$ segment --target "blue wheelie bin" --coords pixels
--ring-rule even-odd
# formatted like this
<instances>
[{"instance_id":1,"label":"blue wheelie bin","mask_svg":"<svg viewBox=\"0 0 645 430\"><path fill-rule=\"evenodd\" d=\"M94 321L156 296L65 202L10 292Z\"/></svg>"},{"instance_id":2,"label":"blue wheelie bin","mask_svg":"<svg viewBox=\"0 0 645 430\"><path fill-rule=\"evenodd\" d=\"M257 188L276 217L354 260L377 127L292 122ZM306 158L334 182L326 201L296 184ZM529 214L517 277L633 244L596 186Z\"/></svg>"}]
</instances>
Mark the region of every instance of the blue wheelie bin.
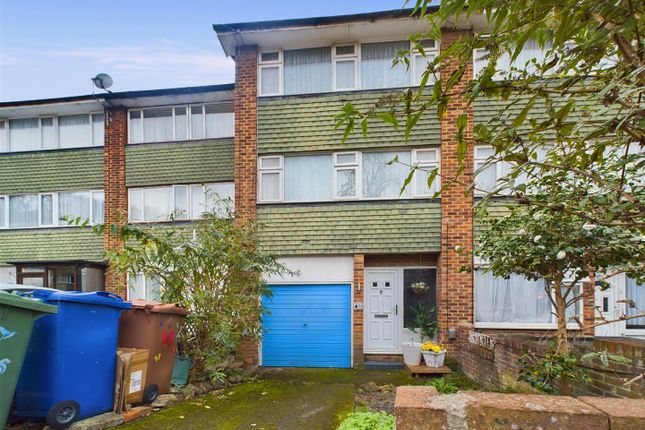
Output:
<instances>
[{"instance_id":1,"label":"blue wheelie bin","mask_svg":"<svg viewBox=\"0 0 645 430\"><path fill-rule=\"evenodd\" d=\"M79 293L71 292L37 291L33 296L58 307L58 314L43 317L36 322L16 390L16 413L19 418L40 419L44 418L49 425L55 428L65 428L75 421L112 410L114 393L118 328L120 313L132 307L118 295L106 292Z\"/></svg>"}]
</instances>

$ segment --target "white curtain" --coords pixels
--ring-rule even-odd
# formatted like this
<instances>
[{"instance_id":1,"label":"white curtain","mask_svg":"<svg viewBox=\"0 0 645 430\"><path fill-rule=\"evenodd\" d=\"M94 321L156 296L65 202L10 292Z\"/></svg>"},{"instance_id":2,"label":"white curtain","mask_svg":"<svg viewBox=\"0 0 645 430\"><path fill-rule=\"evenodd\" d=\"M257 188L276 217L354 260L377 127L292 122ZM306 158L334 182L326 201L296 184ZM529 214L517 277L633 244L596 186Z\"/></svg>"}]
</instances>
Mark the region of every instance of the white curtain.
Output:
<instances>
[{"instance_id":1,"label":"white curtain","mask_svg":"<svg viewBox=\"0 0 645 430\"><path fill-rule=\"evenodd\" d=\"M145 280L143 275L128 275L128 300L139 299L145 299Z\"/></svg>"},{"instance_id":2,"label":"white curtain","mask_svg":"<svg viewBox=\"0 0 645 430\"><path fill-rule=\"evenodd\" d=\"M42 194L41 197L41 225L53 225L53 196L50 194Z\"/></svg>"},{"instance_id":3,"label":"white curtain","mask_svg":"<svg viewBox=\"0 0 645 430\"><path fill-rule=\"evenodd\" d=\"M297 94L323 92L331 91L331 77L332 73L331 64L331 50L328 46L323 48L317 48L290 50L284 51L284 94Z\"/></svg>"},{"instance_id":4,"label":"white curtain","mask_svg":"<svg viewBox=\"0 0 645 430\"><path fill-rule=\"evenodd\" d=\"M93 137L92 146L103 146L104 142L104 114L92 114L92 131Z\"/></svg>"},{"instance_id":5,"label":"white curtain","mask_svg":"<svg viewBox=\"0 0 645 430\"><path fill-rule=\"evenodd\" d=\"M62 116L58 117L59 129L59 144L60 148L69 148L91 146L92 138L92 133L89 115L70 115L68 116Z\"/></svg>"},{"instance_id":6,"label":"white curtain","mask_svg":"<svg viewBox=\"0 0 645 430\"><path fill-rule=\"evenodd\" d=\"M32 227L38 226L38 195L21 195L19 196L9 196L9 225L11 228Z\"/></svg>"},{"instance_id":7,"label":"white curtain","mask_svg":"<svg viewBox=\"0 0 645 430\"><path fill-rule=\"evenodd\" d=\"M336 195L339 197L355 197L357 193L356 186L356 168L345 168L341 169L336 169Z\"/></svg>"},{"instance_id":8,"label":"white curtain","mask_svg":"<svg viewBox=\"0 0 645 430\"><path fill-rule=\"evenodd\" d=\"M189 218L189 201L188 186L183 185L181 186L174 186L174 214L177 219L184 219Z\"/></svg>"},{"instance_id":9,"label":"white curtain","mask_svg":"<svg viewBox=\"0 0 645 430\"><path fill-rule=\"evenodd\" d=\"M131 111L129 114L129 122L128 127L129 139L129 143L142 143L142 129L143 125L142 120L142 113L139 111Z\"/></svg>"},{"instance_id":10,"label":"white curtain","mask_svg":"<svg viewBox=\"0 0 645 430\"><path fill-rule=\"evenodd\" d=\"M409 151L400 151L398 152L366 152L362 154L363 170L363 194L365 198L399 198L401 188L410 170L408 167L400 163L410 164L411 160ZM411 194L411 187L407 186L402 196L408 198ZM398 156L399 163L387 164Z\"/></svg>"},{"instance_id":11,"label":"white curtain","mask_svg":"<svg viewBox=\"0 0 645 430\"><path fill-rule=\"evenodd\" d=\"M284 157L285 179L285 201L316 201L331 200L332 196L332 162L331 155L309 155L305 156Z\"/></svg>"},{"instance_id":12,"label":"white curtain","mask_svg":"<svg viewBox=\"0 0 645 430\"><path fill-rule=\"evenodd\" d=\"M279 88L280 70L279 66L271 66L267 67L261 67L260 71L261 89L261 94L265 95L268 94L276 94L279 92Z\"/></svg>"},{"instance_id":13,"label":"white curtain","mask_svg":"<svg viewBox=\"0 0 645 430\"><path fill-rule=\"evenodd\" d=\"M6 125L6 121L0 121L0 153L9 151L8 145L7 134L8 131Z\"/></svg>"},{"instance_id":14,"label":"white curtain","mask_svg":"<svg viewBox=\"0 0 645 430\"><path fill-rule=\"evenodd\" d=\"M340 60L336 61L336 90L355 89L356 85L356 60L351 59L349 60Z\"/></svg>"},{"instance_id":15,"label":"white curtain","mask_svg":"<svg viewBox=\"0 0 645 430\"><path fill-rule=\"evenodd\" d=\"M626 299L634 301L636 308L631 308L628 304L626 307L626 315L636 315L645 312L645 285L638 285L635 280L627 277L626 282ZM635 318L626 322L628 328L645 328L645 316L640 318Z\"/></svg>"},{"instance_id":16,"label":"white curtain","mask_svg":"<svg viewBox=\"0 0 645 430\"><path fill-rule=\"evenodd\" d=\"M213 138L234 137L234 112L225 112L224 110L231 107L215 105L205 105L206 117L206 138Z\"/></svg>"},{"instance_id":17,"label":"white curtain","mask_svg":"<svg viewBox=\"0 0 645 430\"><path fill-rule=\"evenodd\" d=\"M222 183L208 184L205 186L206 190L206 206L208 211L211 211L216 213L218 217L224 217L228 215L228 210L234 210L234 183Z\"/></svg>"},{"instance_id":18,"label":"white curtain","mask_svg":"<svg viewBox=\"0 0 645 430\"><path fill-rule=\"evenodd\" d=\"M25 119L17 119L9 121L9 147L10 151L28 151L41 149L40 141L39 118L27 118Z\"/></svg>"},{"instance_id":19,"label":"white curtain","mask_svg":"<svg viewBox=\"0 0 645 430\"><path fill-rule=\"evenodd\" d=\"M104 192L92 192L92 222L96 224L101 224L104 220Z\"/></svg>"},{"instance_id":20,"label":"white curtain","mask_svg":"<svg viewBox=\"0 0 645 430\"><path fill-rule=\"evenodd\" d=\"M201 217L202 213L206 211L205 199L204 186L200 185L191 185L191 219L197 219Z\"/></svg>"},{"instance_id":21,"label":"white curtain","mask_svg":"<svg viewBox=\"0 0 645 430\"><path fill-rule=\"evenodd\" d=\"M129 219L132 221L143 221L142 191L141 189L131 189L129 193Z\"/></svg>"},{"instance_id":22,"label":"white curtain","mask_svg":"<svg viewBox=\"0 0 645 430\"><path fill-rule=\"evenodd\" d=\"M191 139L203 139L205 136L204 123L204 119L203 106L191 106L190 110L191 112Z\"/></svg>"},{"instance_id":23,"label":"white curtain","mask_svg":"<svg viewBox=\"0 0 645 430\"><path fill-rule=\"evenodd\" d=\"M174 108L175 116L175 140L184 140L188 139L188 122L187 107L178 107Z\"/></svg>"},{"instance_id":24,"label":"white curtain","mask_svg":"<svg viewBox=\"0 0 645 430\"><path fill-rule=\"evenodd\" d=\"M54 126L54 119L50 117L51 118L41 118L41 126L42 148L45 149L54 149L57 147L56 136L56 130Z\"/></svg>"},{"instance_id":25,"label":"white curtain","mask_svg":"<svg viewBox=\"0 0 645 430\"><path fill-rule=\"evenodd\" d=\"M5 203L6 205L5 197L0 197L0 227L4 227L5 225Z\"/></svg>"},{"instance_id":26,"label":"white curtain","mask_svg":"<svg viewBox=\"0 0 645 430\"><path fill-rule=\"evenodd\" d=\"M83 220L90 218L90 193L86 192L72 192L70 193L59 193L58 198L58 207L59 225L68 225L68 223L65 219L66 216L72 219L79 217Z\"/></svg>"},{"instance_id":27,"label":"white curtain","mask_svg":"<svg viewBox=\"0 0 645 430\"><path fill-rule=\"evenodd\" d=\"M265 201L274 201L280 198L280 172L260 172L260 200Z\"/></svg>"},{"instance_id":28,"label":"white curtain","mask_svg":"<svg viewBox=\"0 0 645 430\"><path fill-rule=\"evenodd\" d=\"M362 44L361 51L361 80L363 89L390 88L404 87L410 85L409 72L404 64L398 64L392 68L392 62L398 51L409 49L409 42L405 41L400 42L394 42Z\"/></svg>"},{"instance_id":29,"label":"white curtain","mask_svg":"<svg viewBox=\"0 0 645 430\"><path fill-rule=\"evenodd\" d=\"M170 216L174 209L174 202L172 198L172 187L158 187L156 188L147 188L143 190L144 209L143 214L145 221L160 221L169 220Z\"/></svg>"},{"instance_id":30,"label":"white curtain","mask_svg":"<svg viewBox=\"0 0 645 430\"><path fill-rule=\"evenodd\" d=\"M474 274L475 292L475 321L485 323L499 322L520 323L551 323L551 303L544 288L544 281L530 281L519 275L514 275L507 279L500 277L495 277L492 273L477 269Z\"/></svg>"},{"instance_id":31,"label":"white curtain","mask_svg":"<svg viewBox=\"0 0 645 430\"><path fill-rule=\"evenodd\" d=\"M143 112L144 142L156 142L173 141L173 127L172 108L153 108L151 109L145 109Z\"/></svg>"}]
</instances>

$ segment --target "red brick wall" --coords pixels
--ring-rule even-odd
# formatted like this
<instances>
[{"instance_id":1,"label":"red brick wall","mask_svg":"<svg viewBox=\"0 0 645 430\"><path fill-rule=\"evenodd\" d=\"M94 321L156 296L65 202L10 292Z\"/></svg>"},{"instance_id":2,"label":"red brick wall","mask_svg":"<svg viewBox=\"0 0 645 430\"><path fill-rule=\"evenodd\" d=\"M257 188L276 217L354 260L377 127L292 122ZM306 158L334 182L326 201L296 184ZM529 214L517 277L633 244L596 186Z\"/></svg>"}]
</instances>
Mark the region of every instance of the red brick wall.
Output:
<instances>
[{"instance_id":1,"label":"red brick wall","mask_svg":"<svg viewBox=\"0 0 645 430\"><path fill-rule=\"evenodd\" d=\"M364 320L364 313L363 309L353 309L353 351L354 367L360 366L364 363L363 347L363 340L364 328L363 324ZM362 254L355 254L353 258L353 268L354 278L353 282L354 286L354 303L364 303L364 278L365 256Z\"/></svg>"},{"instance_id":2,"label":"red brick wall","mask_svg":"<svg viewBox=\"0 0 645 430\"><path fill-rule=\"evenodd\" d=\"M235 128L234 149L235 203L236 218L241 222L253 222L256 218L257 186L257 100L257 46L243 46L237 48L235 59L236 69L234 98ZM237 352L238 357L248 364L258 364L259 343L247 337L239 346Z\"/></svg>"},{"instance_id":3,"label":"red brick wall","mask_svg":"<svg viewBox=\"0 0 645 430\"><path fill-rule=\"evenodd\" d=\"M104 152L104 191L105 195L104 220L105 224L119 223L127 221L127 192L125 178L125 147L127 143L127 111L123 109L107 109L106 114ZM107 268L105 275L105 290L126 296L126 281L125 276L116 274L112 269ZM104 236L104 247L106 251L123 245L123 242L107 233Z\"/></svg>"},{"instance_id":4,"label":"red brick wall","mask_svg":"<svg viewBox=\"0 0 645 430\"><path fill-rule=\"evenodd\" d=\"M234 141L235 161L235 192L236 214L239 219L246 220L255 220L256 216L257 188L257 153L256 149L257 141L257 46L243 46L237 48L235 60L236 64L235 95L234 105L235 113L235 137Z\"/></svg>"},{"instance_id":5,"label":"red brick wall","mask_svg":"<svg viewBox=\"0 0 645 430\"><path fill-rule=\"evenodd\" d=\"M473 280L472 273L460 273L460 268L471 264L473 260L466 255L458 253L455 249L458 245L466 250L473 250L473 195L464 196L465 186L473 180L473 146L469 145L464 161L465 170L460 178L460 184L452 183L442 191L442 242L439 268L438 297L438 331L441 341L447 343L449 351L455 347L447 338L447 329L457 328L460 322L473 323ZM441 155L442 185L446 185L448 180L455 177L459 166L457 157L456 124L457 118L465 112L468 116L468 122L465 133L466 138L472 137L473 123L473 108L461 99L459 92L464 90L468 81L472 78L472 64L468 64L467 70L462 79L452 90L455 94L448 103L446 116L441 120ZM458 39L460 32L447 32L443 34L441 43L442 49L446 49ZM441 71L443 77L447 78L458 67L454 60L447 59Z\"/></svg>"}]
</instances>

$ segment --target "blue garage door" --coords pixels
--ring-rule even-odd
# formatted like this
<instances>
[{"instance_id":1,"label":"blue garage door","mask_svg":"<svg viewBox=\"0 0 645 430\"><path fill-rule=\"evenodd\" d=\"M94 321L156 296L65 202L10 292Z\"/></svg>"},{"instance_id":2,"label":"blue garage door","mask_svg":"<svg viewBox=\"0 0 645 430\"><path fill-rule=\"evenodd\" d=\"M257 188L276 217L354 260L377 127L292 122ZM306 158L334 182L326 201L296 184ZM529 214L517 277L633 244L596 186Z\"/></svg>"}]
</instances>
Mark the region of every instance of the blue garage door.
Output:
<instances>
[{"instance_id":1,"label":"blue garage door","mask_svg":"<svg viewBox=\"0 0 645 430\"><path fill-rule=\"evenodd\" d=\"M262 300L267 311L263 318L263 331L262 352L263 366L298 367L329 367L348 368L351 364L351 294L349 285L271 285L272 297Z\"/></svg>"}]
</instances>

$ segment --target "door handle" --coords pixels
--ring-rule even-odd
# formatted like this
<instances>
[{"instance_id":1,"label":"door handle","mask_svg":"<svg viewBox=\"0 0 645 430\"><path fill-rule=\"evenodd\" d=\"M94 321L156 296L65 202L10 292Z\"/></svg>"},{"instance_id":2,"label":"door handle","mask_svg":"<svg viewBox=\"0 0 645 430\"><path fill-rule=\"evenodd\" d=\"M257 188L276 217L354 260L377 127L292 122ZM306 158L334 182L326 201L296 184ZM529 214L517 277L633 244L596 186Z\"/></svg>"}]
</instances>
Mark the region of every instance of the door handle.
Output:
<instances>
[{"instance_id":1,"label":"door handle","mask_svg":"<svg viewBox=\"0 0 645 430\"><path fill-rule=\"evenodd\" d=\"M398 305L399 304L395 305L395 315L398 315Z\"/></svg>"}]
</instances>

